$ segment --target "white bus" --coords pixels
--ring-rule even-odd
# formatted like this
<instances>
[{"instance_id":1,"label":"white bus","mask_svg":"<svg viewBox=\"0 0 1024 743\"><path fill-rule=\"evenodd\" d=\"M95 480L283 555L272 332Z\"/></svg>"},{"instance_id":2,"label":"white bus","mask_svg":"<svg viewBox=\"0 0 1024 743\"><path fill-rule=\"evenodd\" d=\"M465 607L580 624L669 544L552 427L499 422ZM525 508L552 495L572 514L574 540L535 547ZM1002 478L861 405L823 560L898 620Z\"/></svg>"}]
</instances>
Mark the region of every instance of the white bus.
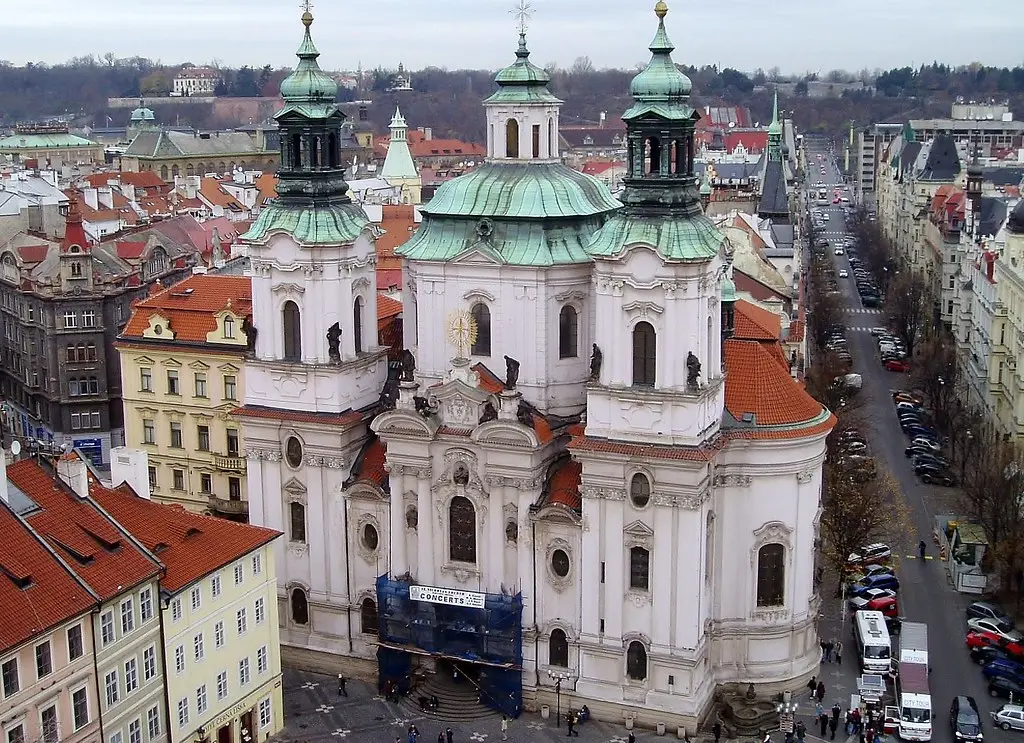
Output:
<instances>
[{"instance_id":1,"label":"white bus","mask_svg":"<svg viewBox=\"0 0 1024 743\"><path fill-rule=\"evenodd\" d=\"M857 643L858 653L862 669L866 671L884 674L890 672L891 642L883 614L878 611L872 611L860 610L855 613L854 624L854 635Z\"/></svg>"}]
</instances>

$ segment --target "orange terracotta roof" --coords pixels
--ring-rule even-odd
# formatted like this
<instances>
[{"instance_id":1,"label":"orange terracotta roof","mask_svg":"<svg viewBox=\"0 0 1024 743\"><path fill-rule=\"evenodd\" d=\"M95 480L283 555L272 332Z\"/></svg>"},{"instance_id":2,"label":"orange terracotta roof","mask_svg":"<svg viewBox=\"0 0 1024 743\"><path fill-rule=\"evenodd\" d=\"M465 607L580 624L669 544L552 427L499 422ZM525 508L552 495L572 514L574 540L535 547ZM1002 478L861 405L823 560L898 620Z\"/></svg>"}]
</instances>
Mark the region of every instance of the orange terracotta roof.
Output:
<instances>
[{"instance_id":1,"label":"orange terracotta roof","mask_svg":"<svg viewBox=\"0 0 1024 743\"><path fill-rule=\"evenodd\" d=\"M156 189L162 191L166 191L169 186L153 171L128 172L115 171L111 172L93 173L85 176L92 187L100 187L107 186L110 181L120 182L122 184L144 189Z\"/></svg>"},{"instance_id":2,"label":"orange terracotta roof","mask_svg":"<svg viewBox=\"0 0 1024 743\"><path fill-rule=\"evenodd\" d=\"M375 438L362 450L358 474L355 478L357 482L369 482L379 487L384 488L388 481L388 474L385 469L386 455L386 444L379 439Z\"/></svg>"},{"instance_id":3,"label":"orange terracotta roof","mask_svg":"<svg viewBox=\"0 0 1024 743\"><path fill-rule=\"evenodd\" d=\"M479 374L479 388L491 394L498 394L504 390L504 382L500 379L487 367L482 363L477 363L471 368Z\"/></svg>"},{"instance_id":4,"label":"orange terracotta roof","mask_svg":"<svg viewBox=\"0 0 1024 743\"><path fill-rule=\"evenodd\" d=\"M40 510L27 515L26 521L104 602L159 574L162 568L134 545L126 534L88 501L77 496L54 475L46 471L35 460L25 459L11 465L8 469L8 479L40 506Z\"/></svg>"},{"instance_id":5,"label":"orange terracotta roof","mask_svg":"<svg viewBox=\"0 0 1024 743\"><path fill-rule=\"evenodd\" d=\"M613 454L619 456L673 460L702 461L710 461L725 442L722 437L711 442L698 447L647 445L636 444L596 437L583 435L574 437L570 442L568 447L570 451Z\"/></svg>"},{"instance_id":6,"label":"orange terracotta roof","mask_svg":"<svg viewBox=\"0 0 1024 743\"><path fill-rule=\"evenodd\" d=\"M608 160L590 160L584 163L582 170L585 174L597 176L617 166L624 167L626 164L620 161Z\"/></svg>"},{"instance_id":7,"label":"orange terracotta roof","mask_svg":"<svg viewBox=\"0 0 1024 743\"><path fill-rule=\"evenodd\" d=\"M276 189L278 182L278 178L274 175L269 173L265 173L255 179L254 184L257 188L259 192L259 202L262 206L277 196Z\"/></svg>"},{"instance_id":8,"label":"orange terracotta roof","mask_svg":"<svg viewBox=\"0 0 1024 743\"><path fill-rule=\"evenodd\" d=\"M543 505L560 505L579 512L582 501L580 489L582 470L582 465L568 457L556 467L550 474L543 499Z\"/></svg>"},{"instance_id":9,"label":"orange terracotta roof","mask_svg":"<svg viewBox=\"0 0 1024 743\"><path fill-rule=\"evenodd\" d=\"M200 179L200 187L199 192L205 200L214 206L220 206L226 209L237 211L247 211L246 207L233 196L225 191L222 187L221 180L215 177L205 176Z\"/></svg>"},{"instance_id":10,"label":"orange terracotta roof","mask_svg":"<svg viewBox=\"0 0 1024 743\"><path fill-rule=\"evenodd\" d=\"M3 608L3 619L0 623L0 655L60 624L88 611L95 601L89 593L47 548L9 509L0 504L0 534L4 535L0 543L0 604Z\"/></svg>"},{"instance_id":11,"label":"orange terracotta roof","mask_svg":"<svg viewBox=\"0 0 1024 743\"><path fill-rule=\"evenodd\" d=\"M418 226L415 220L415 208L410 205L385 205L382 209L382 219L380 227L383 232L376 240L377 266L377 272L400 270L402 266L402 258L396 254L395 249L409 240L416 230Z\"/></svg>"},{"instance_id":12,"label":"orange terracotta roof","mask_svg":"<svg viewBox=\"0 0 1024 743\"><path fill-rule=\"evenodd\" d=\"M805 335L805 322L802 320L795 320L790 324L786 341L790 343L802 342Z\"/></svg>"},{"instance_id":13,"label":"orange terracotta roof","mask_svg":"<svg viewBox=\"0 0 1024 743\"><path fill-rule=\"evenodd\" d=\"M725 406L729 413L740 422L750 413L754 416L753 422L754 426L793 426L818 420L824 410L779 363L779 359L759 342L731 339L724 343L725 364L727 372L725 395Z\"/></svg>"},{"instance_id":14,"label":"orange terracotta roof","mask_svg":"<svg viewBox=\"0 0 1024 743\"><path fill-rule=\"evenodd\" d=\"M22 262L29 265L33 265L42 262L46 257L49 251L49 245L29 245L19 247L17 250Z\"/></svg>"},{"instance_id":15,"label":"orange terracotta roof","mask_svg":"<svg viewBox=\"0 0 1024 743\"><path fill-rule=\"evenodd\" d=\"M358 411L349 411L341 414L327 413L316 413L305 411L272 408L250 405L245 405L232 410L231 414L243 417L300 422L331 424L345 426L360 422L365 418L365 414Z\"/></svg>"},{"instance_id":16,"label":"orange terracotta roof","mask_svg":"<svg viewBox=\"0 0 1024 743\"><path fill-rule=\"evenodd\" d=\"M781 317L748 301L742 299L735 302L734 309L734 338L742 340L777 341L781 334Z\"/></svg>"},{"instance_id":17,"label":"orange terracotta roof","mask_svg":"<svg viewBox=\"0 0 1024 743\"><path fill-rule=\"evenodd\" d=\"M277 538L281 533L271 529L198 514L156 503L137 495L126 485L112 490L94 482L90 488L90 496L166 566L166 575L161 581L161 589L175 593L216 570L229 564Z\"/></svg>"},{"instance_id":18,"label":"orange terracotta roof","mask_svg":"<svg viewBox=\"0 0 1024 743\"><path fill-rule=\"evenodd\" d=\"M192 276L137 303L121 337L126 340L139 340L149 327L151 315L158 314L169 320L170 328L174 333L174 342L206 343L208 334L217 328L215 314L229 307L234 314L243 318L251 314L251 280L247 277L207 274ZM235 331L241 333L240 325Z\"/></svg>"},{"instance_id":19,"label":"orange terracotta roof","mask_svg":"<svg viewBox=\"0 0 1024 743\"><path fill-rule=\"evenodd\" d=\"M378 294L377 301L377 312L378 320L384 320L401 314L403 310L402 302L382 294Z\"/></svg>"},{"instance_id":20,"label":"orange terracotta roof","mask_svg":"<svg viewBox=\"0 0 1024 743\"><path fill-rule=\"evenodd\" d=\"M410 139L409 146L413 158L436 157L481 157L486 155L486 150L483 146L464 142L454 139L432 139L415 142Z\"/></svg>"}]
</instances>

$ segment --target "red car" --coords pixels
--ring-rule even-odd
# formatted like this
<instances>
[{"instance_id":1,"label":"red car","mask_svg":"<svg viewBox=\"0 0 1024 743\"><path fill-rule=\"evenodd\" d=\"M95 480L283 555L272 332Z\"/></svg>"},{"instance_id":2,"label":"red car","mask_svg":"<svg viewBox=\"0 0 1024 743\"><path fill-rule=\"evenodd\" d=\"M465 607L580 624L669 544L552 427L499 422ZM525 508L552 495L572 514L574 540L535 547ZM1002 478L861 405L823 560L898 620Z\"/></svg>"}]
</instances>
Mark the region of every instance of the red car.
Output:
<instances>
[{"instance_id":1,"label":"red car","mask_svg":"<svg viewBox=\"0 0 1024 743\"><path fill-rule=\"evenodd\" d=\"M992 632L981 631L981 632L969 632L966 637L966 644L969 649L973 649L991 646L999 648L1008 654L1018 658L1024 657L1024 646L1018 643L1010 641Z\"/></svg>"},{"instance_id":2,"label":"red car","mask_svg":"<svg viewBox=\"0 0 1024 743\"><path fill-rule=\"evenodd\" d=\"M884 362L884 367L888 370L894 372L906 373L910 371L910 367L907 362L899 359L889 359Z\"/></svg>"},{"instance_id":3,"label":"red car","mask_svg":"<svg viewBox=\"0 0 1024 743\"><path fill-rule=\"evenodd\" d=\"M898 617L899 615L897 599L894 597L880 597L867 602L864 607L864 610L879 611L886 617Z\"/></svg>"}]
</instances>

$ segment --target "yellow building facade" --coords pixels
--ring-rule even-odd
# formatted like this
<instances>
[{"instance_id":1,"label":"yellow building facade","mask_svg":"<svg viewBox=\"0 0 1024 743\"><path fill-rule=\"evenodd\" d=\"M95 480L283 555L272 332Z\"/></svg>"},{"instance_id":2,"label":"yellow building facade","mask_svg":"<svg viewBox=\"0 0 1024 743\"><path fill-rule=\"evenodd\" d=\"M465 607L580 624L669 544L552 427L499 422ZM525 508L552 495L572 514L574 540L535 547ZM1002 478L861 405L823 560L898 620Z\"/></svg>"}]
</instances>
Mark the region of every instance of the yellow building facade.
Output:
<instances>
[{"instance_id":1,"label":"yellow building facade","mask_svg":"<svg viewBox=\"0 0 1024 743\"><path fill-rule=\"evenodd\" d=\"M117 344L121 365L126 446L148 452L150 487L154 501L181 505L193 512L207 513L239 521L247 521L246 464L240 425L231 412L241 404L247 347L246 322L251 310L250 280L242 276L195 275L136 304L132 315Z\"/></svg>"}]
</instances>

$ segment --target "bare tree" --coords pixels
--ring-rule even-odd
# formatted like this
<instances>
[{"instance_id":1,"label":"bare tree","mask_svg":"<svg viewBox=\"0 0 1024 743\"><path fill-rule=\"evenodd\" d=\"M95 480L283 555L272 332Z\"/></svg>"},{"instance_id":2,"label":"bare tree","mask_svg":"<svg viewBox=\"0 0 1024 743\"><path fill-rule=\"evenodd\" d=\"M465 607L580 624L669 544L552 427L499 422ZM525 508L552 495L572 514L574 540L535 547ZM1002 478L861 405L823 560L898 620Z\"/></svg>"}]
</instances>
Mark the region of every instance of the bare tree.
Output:
<instances>
[{"instance_id":1,"label":"bare tree","mask_svg":"<svg viewBox=\"0 0 1024 743\"><path fill-rule=\"evenodd\" d=\"M961 386L961 375L955 348L955 341L945 329L939 328L919 345L912 375L913 384L924 394L926 404L931 410L938 428L949 435L952 430L952 425L963 410L960 400Z\"/></svg>"},{"instance_id":2,"label":"bare tree","mask_svg":"<svg viewBox=\"0 0 1024 743\"><path fill-rule=\"evenodd\" d=\"M923 277L917 271L905 270L895 276L889 287L886 299L886 311L893 329L905 345L909 356L913 358L914 350L926 327L931 311L931 301L929 289Z\"/></svg>"},{"instance_id":3,"label":"bare tree","mask_svg":"<svg viewBox=\"0 0 1024 743\"><path fill-rule=\"evenodd\" d=\"M570 69L570 73L574 75L582 75L589 74L594 72L594 66L591 60L588 56L580 56L575 59Z\"/></svg>"}]
</instances>

